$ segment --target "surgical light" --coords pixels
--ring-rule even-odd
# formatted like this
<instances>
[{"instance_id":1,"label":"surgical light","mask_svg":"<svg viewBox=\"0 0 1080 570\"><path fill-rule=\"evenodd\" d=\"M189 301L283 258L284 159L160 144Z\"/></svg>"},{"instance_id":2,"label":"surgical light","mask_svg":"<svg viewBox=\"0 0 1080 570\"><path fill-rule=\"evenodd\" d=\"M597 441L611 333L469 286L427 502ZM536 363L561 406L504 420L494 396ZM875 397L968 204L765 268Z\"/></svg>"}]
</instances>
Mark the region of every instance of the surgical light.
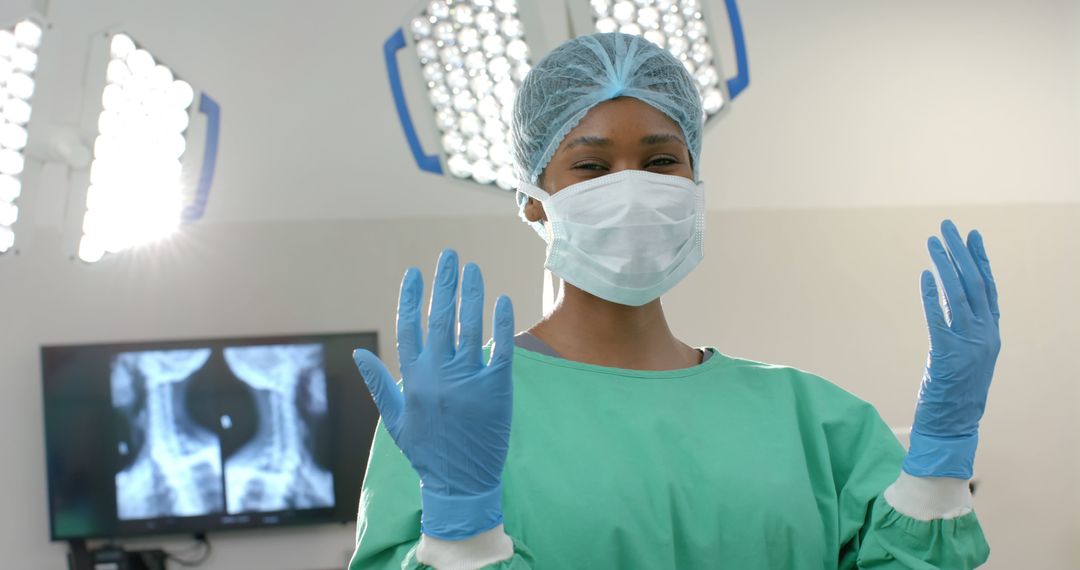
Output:
<instances>
[{"instance_id":1,"label":"surgical light","mask_svg":"<svg viewBox=\"0 0 1080 570\"><path fill-rule=\"evenodd\" d=\"M619 32L641 36L666 49L680 60L694 78L701 96L707 121L724 109L728 100L735 97L746 87L748 76L742 31L735 0L725 0L725 5L731 25L739 73L735 78L725 81L720 71L719 62L713 45L714 35L709 29L701 0L590 0L590 23L597 32Z\"/></svg>"},{"instance_id":2,"label":"surgical light","mask_svg":"<svg viewBox=\"0 0 1080 570\"><path fill-rule=\"evenodd\" d=\"M42 40L42 26L27 18L10 28L0 29L0 254L10 250L15 244L14 225L18 219L19 209L16 203L22 191L21 175L25 166L25 149L28 139L27 127L31 114L31 101L35 88L33 76L38 64L37 50Z\"/></svg>"},{"instance_id":3,"label":"surgical light","mask_svg":"<svg viewBox=\"0 0 1080 570\"><path fill-rule=\"evenodd\" d=\"M432 0L400 31L390 38L385 46L388 66L399 114L413 153L422 169L438 173L442 172L439 156L424 155L405 103L395 53L405 45L405 29L412 41L438 131L438 137L446 170L451 176L511 190L517 185L510 149L510 125L513 98L531 66L531 56L518 10L518 0Z\"/></svg>"},{"instance_id":4,"label":"surgical light","mask_svg":"<svg viewBox=\"0 0 1080 570\"><path fill-rule=\"evenodd\" d=\"M196 93L192 87L126 34L117 33L108 37L108 62L103 66L104 84L100 98L86 206L78 252L79 258L89 263L97 262L107 253L115 253L171 235L184 222L188 196L183 181L184 161L188 148L187 134ZM216 153L216 105L210 100L214 113L208 128L208 145ZM204 94L199 111L206 112L207 99ZM211 165L214 157L207 155Z\"/></svg>"}]
</instances>

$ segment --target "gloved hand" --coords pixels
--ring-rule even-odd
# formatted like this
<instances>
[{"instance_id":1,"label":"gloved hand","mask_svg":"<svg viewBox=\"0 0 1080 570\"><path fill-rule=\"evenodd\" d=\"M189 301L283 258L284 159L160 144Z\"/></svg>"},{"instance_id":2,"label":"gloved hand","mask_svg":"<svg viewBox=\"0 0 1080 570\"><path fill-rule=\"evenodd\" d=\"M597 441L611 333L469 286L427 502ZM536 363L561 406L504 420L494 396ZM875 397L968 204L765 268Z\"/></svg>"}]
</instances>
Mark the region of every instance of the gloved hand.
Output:
<instances>
[{"instance_id":1,"label":"gloved hand","mask_svg":"<svg viewBox=\"0 0 1080 570\"><path fill-rule=\"evenodd\" d=\"M933 273L927 270L922 273L922 293L926 319L929 327L930 349L917 404L908 453L903 464L903 470L914 476L970 479L972 475L979 423L984 410L996 360L1000 349L999 314L997 291L981 236L977 231L970 232L966 246L952 221L946 220L941 227L948 254L937 236L929 238L928 248L944 293L945 306L943 311Z\"/></svg>"},{"instance_id":2,"label":"gloved hand","mask_svg":"<svg viewBox=\"0 0 1080 570\"><path fill-rule=\"evenodd\" d=\"M397 340L403 392L380 360L370 352L360 349L353 356L380 412L385 427L420 477L422 505L421 529L424 534L443 539L462 540L498 526L503 520L501 504L501 477L508 450L512 399L511 366L514 343L514 320L510 298L501 295L494 309L494 349L486 366L482 357L483 280L477 264L466 264L462 279L459 343L454 349L458 264L457 252L446 249L440 257L431 296L426 346L421 338L420 309L423 281L419 269L409 268L402 281L397 318Z\"/></svg>"}]
</instances>

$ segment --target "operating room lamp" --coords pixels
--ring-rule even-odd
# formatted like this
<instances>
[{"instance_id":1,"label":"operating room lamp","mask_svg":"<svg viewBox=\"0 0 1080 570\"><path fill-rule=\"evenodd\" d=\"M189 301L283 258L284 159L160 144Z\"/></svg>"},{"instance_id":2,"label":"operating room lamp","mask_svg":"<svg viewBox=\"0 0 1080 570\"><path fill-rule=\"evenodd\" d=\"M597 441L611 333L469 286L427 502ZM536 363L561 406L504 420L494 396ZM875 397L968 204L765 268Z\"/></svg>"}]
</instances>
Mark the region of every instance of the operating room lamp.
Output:
<instances>
[{"instance_id":1,"label":"operating room lamp","mask_svg":"<svg viewBox=\"0 0 1080 570\"><path fill-rule=\"evenodd\" d=\"M526 73L548 50L573 36L597 32L619 31L642 36L669 50L682 61L699 86L708 125L715 123L749 84L749 70L741 22L735 0L726 0L710 7L705 0L570 0L563 2L532 0L431 0L420 3L383 45L393 101L412 157L419 168L429 173L513 191L518 183L512 163L509 135L512 101ZM723 28L714 24L713 11L726 14L738 74L726 80L721 70L717 40ZM553 10L569 15L569 28L553 32L540 13Z\"/></svg>"},{"instance_id":2,"label":"operating room lamp","mask_svg":"<svg viewBox=\"0 0 1080 570\"><path fill-rule=\"evenodd\" d=\"M108 32L96 37L87 74L85 113L81 133L84 140L92 141L93 157L85 190L84 208L78 245L78 258L92 264L108 253L115 253L168 236L184 224L199 220L205 211L216 163L221 107L205 93L197 90L125 32Z\"/></svg>"},{"instance_id":3,"label":"operating room lamp","mask_svg":"<svg viewBox=\"0 0 1080 570\"><path fill-rule=\"evenodd\" d=\"M31 117L33 96L35 89L34 75L38 65L37 51L42 39L44 25L32 18L25 18L12 25L0 25L0 254L11 251L16 245L16 223L19 218L19 198L23 191L23 174L25 167L28 138L28 124Z\"/></svg>"}]
</instances>

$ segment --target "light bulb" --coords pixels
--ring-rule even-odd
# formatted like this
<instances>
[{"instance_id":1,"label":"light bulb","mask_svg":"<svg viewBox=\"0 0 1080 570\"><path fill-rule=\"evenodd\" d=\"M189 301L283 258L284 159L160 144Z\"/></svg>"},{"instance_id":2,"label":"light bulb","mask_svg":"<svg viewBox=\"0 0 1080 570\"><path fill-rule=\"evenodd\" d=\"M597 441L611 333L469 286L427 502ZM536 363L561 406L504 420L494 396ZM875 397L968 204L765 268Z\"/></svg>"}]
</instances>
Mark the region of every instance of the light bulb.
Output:
<instances>
[{"instance_id":1,"label":"light bulb","mask_svg":"<svg viewBox=\"0 0 1080 570\"><path fill-rule=\"evenodd\" d=\"M21 192L21 183L18 178L8 175L0 175L0 200L5 201L12 202L20 196Z\"/></svg>"},{"instance_id":2,"label":"light bulb","mask_svg":"<svg viewBox=\"0 0 1080 570\"><path fill-rule=\"evenodd\" d=\"M462 154L454 154L447 159L447 168L453 176L460 178L466 178L470 176L472 171L472 163Z\"/></svg>"},{"instance_id":3,"label":"light bulb","mask_svg":"<svg viewBox=\"0 0 1080 570\"><path fill-rule=\"evenodd\" d=\"M472 174L473 178L478 182L482 184L489 184L495 181L496 173L490 162L485 159L480 159L474 163Z\"/></svg>"},{"instance_id":4,"label":"light bulb","mask_svg":"<svg viewBox=\"0 0 1080 570\"><path fill-rule=\"evenodd\" d=\"M131 77L131 72L122 59L114 59L109 62L106 71L107 82L122 85Z\"/></svg>"},{"instance_id":5,"label":"light bulb","mask_svg":"<svg viewBox=\"0 0 1080 570\"><path fill-rule=\"evenodd\" d=\"M455 69L446 75L446 83L452 90L459 91L468 87L469 83L469 78L467 72L462 68Z\"/></svg>"},{"instance_id":6,"label":"light bulb","mask_svg":"<svg viewBox=\"0 0 1080 570\"><path fill-rule=\"evenodd\" d=\"M719 112L723 105L723 97L721 92L715 88L710 88L705 90L702 99L703 108L707 114L714 114Z\"/></svg>"},{"instance_id":7,"label":"light bulb","mask_svg":"<svg viewBox=\"0 0 1080 570\"><path fill-rule=\"evenodd\" d=\"M136 49L133 40L125 34L115 34L110 41L110 53L113 58L123 59Z\"/></svg>"},{"instance_id":8,"label":"light bulb","mask_svg":"<svg viewBox=\"0 0 1080 570\"><path fill-rule=\"evenodd\" d=\"M18 218L18 214L19 210L17 206L8 202L0 201L0 226L12 226Z\"/></svg>"},{"instance_id":9,"label":"light bulb","mask_svg":"<svg viewBox=\"0 0 1080 570\"><path fill-rule=\"evenodd\" d=\"M436 113L436 122L440 130L444 132L454 128L458 121L457 113L451 108L441 108Z\"/></svg>"},{"instance_id":10,"label":"light bulb","mask_svg":"<svg viewBox=\"0 0 1080 570\"><path fill-rule=\"evenodd\" d=\"M25 124L29 121L31 114L31 108L29 104L21 99L14 98L10 98L3 102L3 107L2 111L6 120L12 123L19 125Z\"/></svg>"},{"instance_id":11,"label":"light bulb","mask_svg":"<svg viewBox=\"0 0 1080 570\"><path fill-rule=\"evenodd\" d=\"M445 73L445 68L440 64L436 62L431 62L423 66L423 73L425 78L428 83L437 83L443 80Z\"/></svg>"},{"instance_id":12,"label":"light bulb","mask_svg":"<svg viewBox=\"0 0 1080 570\"><path fill-rule=\"evenodd\" d=\"M505 76L511 71L511 65L509 61L506 57L499 56L491 59L488 63L488 70L491 76L496 80Z\"/></svg>"},{"instance_id":13,"label":"light bulb","mask_svg":"<svg viewBox=\"0 0 1080 570\"><path fill-rule=\"evenodd\" d=\"M163 91L169 88L174 80L173 73L168 67L159 64L149 71L149 81L154 88Z\"/></svg>"},{"instance_id":14,"label":"light bulb","mask_svg":"<svg viewBox=\"0 0 1080 570\"><path fill-rule=\"evenodd\" d=\"M617 31L619 24L615 19L608 17L600 18L596 23L596 28L599 33L609 33Z\"/></svg>"},{"instance_id":15,"label":"light bulb","mask_svg":"<svg viewBox=\"0 0 1080 570\"><path fill-rule=\"evenodd\" d=\"M522 40L518 39L514 39L506 46L506 55L512 60L522 62L527 60L529 53L528 45Z\"/></svg>"},{"instance_id":16,"label":"light bulb","mask_svg":"<svg viewBox=\"0 0 1080 570\"><path fill-rule=\"evenodd\" d=\"M474 22L475 15L472 7L466 4L458 4L453 9L453 18L460 26L471 26Z\"/></svg>"},{"instance_id":17,"label":"light bulb","mask_svg":"<svg viewBox=\"0 0 1080 570\"><path fill-rule=\"evenodd\" d=\"M506 46L505 38L499 35L489 35L484 38L482 44L482 48L489 56L494 57L501 56L505 52Z\"/></svg>"},{"instance_id":18,"label":"light bulb","mask_svg":"<svg viewBox=\"0 0 1080 570\"><path fill-rule=\"evenodd\" d=\"M418 17L412 20L411 27L414 39L417 40L423 39L429 37L431 33L431 22L429 18L425 17Z\"/></svg>"},{"instance_id":19,"label":"light bulb","mask_svg":"<svg viewBox=\"0 0 1080 570\"><path fill-rule=\"evenodd\" d=\"M182 80L174 80L168 88L167 95L169 104L175 108L186 109L190 107L194 100L194 91L190 84Z\"/></svg>"},{"instance_id":20,"label":"light bulb","mask_svg":"<svg viewBox=\"0 0 1080 570\"><path fill-rule=\"evenodd\" d=\"M636 15L636 8L632 2L627 0L622 0L614 4L612 11L614 19L621 24L627 24L634 20L634 16Z\"/></svg>"},{"instance_id":21,"label":"light bulb","mask_svg":"<svg viewBox=\"0 0 1080 570\"><path fill-rule=\"evenodd\" d=\"M19 150L25 147L27 143L28 135L27 130L20 126L10 123L4 122L0 122L0 146L15 150Z\"/></svg>"},{"instance_id":22,"label":"light bulb","mask_svg":"<svg viewBox=\"0 0 1080 570\"><path fill-rule=\"evenodd\" d=\"M20 70L28 74L33 73L37 67L38 57L36 53L25 47L19 49L11 56L11 60L15 68Z\"/></svg>"},{"instance_id":23,"label":"light bulb","mask_svg":"<svg viewBox=\"0 0 1080 570\"><path fill-rule=\"evenodd\" d=\"M88 263L95 263L99 261L103 258L105 251L98 239L90 235L85 235L81 238L78 255L81 260Z\"/></svg>"},{"instance_id":24,"label":"light bulb","mask_svg":"<svg viewBox=\"0 0 1080 570\"><path fill-rule=\"evenodd\" d=\"M513 166L503 166L498 169L496 182L499 187L505 190L513 190L518 186L519 182L514 170Z\"/></svg>"},{"instance_id":25,"label":"light bulb","mask_svg":"<svg viewBox=\"0 0 1080 570\"><path fill-rule=\"evenodd\" d=\"M124 58L127 65L130 69L133 75L140 76L148 74L154 68L156 64L152 56L148 51L141 49L136 49L130 53Z\"/></svg>"},{"instance_id":26,"label":"light bulb","mask_svg":"<svg viewBox=\"0 0 1080 570\"><path fill-rule=\"evenodd\" d=\"M494 0L494 8L499 12L506 15L515 14L517 13L517 4L516 0Z\"/></svg>"},{"instance_id":27,"label":"light bulb","mask_svg":"<svg viewBox=\"0 0 1080 570\"><path fill-rule=\"evenodd\" d=\"M15 36L11 31L4 29L0 29L0 57L6 57L15 52L18 48L18 42Z\"/></svg>"},{"instance_id":28,"label":"light bulb","mask_svg":"<svg viewBox=\"0 0 1080 570\"><path fill-rule=\"evenodd\" d=\"M653 43L662 48L666 48L666 37L664 33L658 30L648 30L644 32L643 37L647 40Z\"/></svg>"},{"instance_id":29,"label":"light bulb","mask_svg":"<svg viewBox=\"0 0 1080 570\"><path fill-rule=\"evenodd\" d=\"M476 28L481 32L486 35L497 33L500 25L498 17L494 12L486 11L476 15L475 24Z\"/></svg>"},{"instance_id":30,"label":"light bulb","mask_svg":"<svg viewBox=\"0 0 1080 570\"><path fill-rule=\"evenodd\" d=\"M14 26L14 35L19 44L31 49L37 48L40 44L42 36L42 29L34 22L30 20L24 20Z\"/></svg>"},{"instance_id":31,"label":"light bulb","mask_svg":"<svg viewBox=\"0 0 1080 570\"><path fill-rule=\"evenodd\" d=\"M24 73L16 72L8 76L6 88L12 96L25 100L29 100L33 94L35 86L34 80Z\"/></svg>"},{"instance_id":32,"label":"light bulb","mask_svg":"<svg viewBox=\"0 0 1080 570\"><path fill-rule=\"evenodd\" d=\"M485 71L477 74L470 80L470 89L479 97L484 97L491 93L494 84Z\"/></svg>"},{"instance_id":33,"label":"light bulb","mask_svg":"<svg viewBox=\"0 0 1080 570\"><path fill-rule=\"evenodd\" d=\"M0 253L6 252L14 246L15 240L14 232L9 228L0 226Z\"/></svg>"},{"instance_id":34,"label":"light bulb","mask_svg":"<svg viewBox=\"0 0 1080 570\"><path fill-rule=\"evenodd\" d=\"M462 113L460 116L459 127L462 133L469 137L474 136L482 130L482 120L474 113Z\"/></svg>"},{"instance_id":35,"label":"light bulb","mask_svg":"<svg viewBox=\"0 0 1080 570\"><path fill-rule=\"evenodd\" d=\"M474 27L469 27L461 30L458 34L457 41L463 50L472 50L478 47L481 41L479 30Z\"/></svg>"},{"instance_id":36,"label":"light bulb","mask_svg":"<svg viewBox=\"0 0 1080 570\"><path fill-rule=\"evenodd\" d=\"M523 28L520 20L515 17L508 17L502 22L501 30L504 35L509 38L520 38L523 34Z\"/></svg>"},{"instance_id":37,"label":"light bulb","mask_svg":"<svg viewBox=\"0 0 1080 570\"><path fill-rule=\"evenodd\" d=\"M25 162L22 154L9 148L4 148L0 150L0 174L5 174L13 176L20 174L23 171Z\"/></svg>"},{"instance_id":38,"label":"light bulb","mask_svg":"<svg viewBox=\"0 0 1080 570\"><path fill-rule=\"evenodd\" d=\"M434 40L429 39L425 39L417 42L416 47L418 55L423 63L437 59L438 55L438 49Z\"/></svg>"},{"instance_id":39,"label":"light bulb","mask_svg":"<svg viewBox=\"0 0 1080 570\"><path fill-rule=\"evenodd\" d=\"M431 16L437 19L444 19L448 17L451 9L445 0L433 0L428 6L427 13Z\"/></svg>"},{"instance_id":40,"label":"light bulb","mask_svg":"<svg viewBox=\"0 0 1080 570\"><path fill-rule=\"evenodd\" d=\"M442 145L445 151L449 154L453 154L465 152L466 148L465 139L459 132L451 130L443 135L442 140Z\"/></svg>"}]
</instances>

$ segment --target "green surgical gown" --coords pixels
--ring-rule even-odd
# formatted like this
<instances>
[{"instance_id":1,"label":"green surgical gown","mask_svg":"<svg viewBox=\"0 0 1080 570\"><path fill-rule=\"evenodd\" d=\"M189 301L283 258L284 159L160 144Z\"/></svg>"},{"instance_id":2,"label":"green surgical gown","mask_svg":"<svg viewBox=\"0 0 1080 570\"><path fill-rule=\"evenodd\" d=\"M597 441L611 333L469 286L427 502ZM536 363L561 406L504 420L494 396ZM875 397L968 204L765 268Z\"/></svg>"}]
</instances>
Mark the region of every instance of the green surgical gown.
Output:
<instances>
[{"instance_id":1,"label":"green surgical gown","mask_svg":"<svg viewBox=\"0 0 1080 570\"><path fill-rule=\"evenodd\" d=\"M733 358L716 352L700 366L670 371L635 371L583 364L516 348L513 365L513 424L503 482L504 529L514 542L514 557L489 569L737 569L972 568L987 560L989 549L974 512L949 520L920 521L900 514L886 502L881 493L898 478L904 450L873 407L823 379L799 370ZM414 559L419 537L421 508L418 476L379 422L361 495L356 549L349 569L427 568Z\"/></svg>"}]
</instances>

